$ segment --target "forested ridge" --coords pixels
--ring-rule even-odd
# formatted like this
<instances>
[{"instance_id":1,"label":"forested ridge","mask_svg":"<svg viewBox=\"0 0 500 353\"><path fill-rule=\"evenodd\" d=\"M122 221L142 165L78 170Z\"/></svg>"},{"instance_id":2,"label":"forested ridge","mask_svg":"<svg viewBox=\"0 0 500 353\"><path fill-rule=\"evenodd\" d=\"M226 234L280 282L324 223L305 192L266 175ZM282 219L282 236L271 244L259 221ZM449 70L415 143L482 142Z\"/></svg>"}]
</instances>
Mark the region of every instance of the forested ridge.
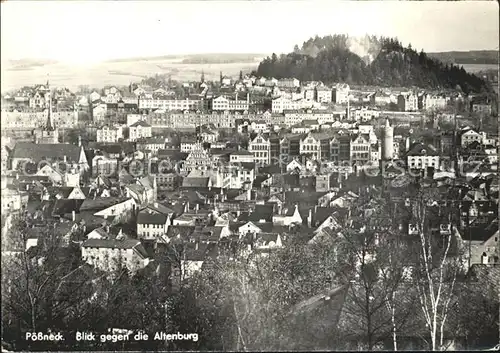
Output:
<instances>
[{"instance_id":1,"label":"forested ridge","mask_svg":"<svg viewBox=\"0 0 500 353\"><path fill-rule=\"evenodd\" d=\"M321 81L325 83L344 82L357 85L368 85L417 87L429 89L458 88L465 93L486 93L491 92L491 87L482 79L465 71L463 67L451 64L445 64L438 60L430 57L423 51L418 52L409 45L405 48L400 41L394 38L367 36L361 39L351 38L346 35L333 35L335 36L316 37L304 42L301 49L296 45L293 52L278 56L274 54L270 57L265 58L259 65L255 75L278 78L295 77L303 81Z\"/></svg>"}]
</instances>

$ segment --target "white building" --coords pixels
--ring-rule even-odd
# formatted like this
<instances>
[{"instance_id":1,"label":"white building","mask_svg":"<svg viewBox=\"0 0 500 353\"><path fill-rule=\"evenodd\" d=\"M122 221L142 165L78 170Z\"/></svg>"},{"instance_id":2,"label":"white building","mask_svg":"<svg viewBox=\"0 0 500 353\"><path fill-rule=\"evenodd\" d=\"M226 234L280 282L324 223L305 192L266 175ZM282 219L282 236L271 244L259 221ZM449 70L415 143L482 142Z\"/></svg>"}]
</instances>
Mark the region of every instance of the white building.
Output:
<instances>
[{"instance_id":1,"label":"white building","mask_svg":"<svg viewBox=\"0 0 500 353\"><path fill-rule=\"evenodd\" d=\"M249 152L253 154L254 158L254 162L259 165L269 165L271 162L271 146L270 141L260 134L259 133L249 144Z\"/></svg>"},{"instance_id":2,"label":"white building","mask_svg":"<svg viewBox=\"0 0 500 353\"><path fill-rule=\"evenodd\" d=\"M278 87L289 88L296 88L300 87L300 82L298 79L294 78L285 78L278 80L277 85Z\"/></svg>"},{"instance_id":3,"label":"white building","mask_svg":"<svg viewBox=\"0 0 500 353\"><path fill-rule=\"evenodd\" d=\"M407 93L403 94L398 95L398 103L397 103L400 110L405 111L417 111L418 109L418 97L416 94L412 93Z\"/></svg>"},{"instance_id":4,"label":"white building","mask_svg":"<svg viewBox=\"0 0 500 353\"><path fill-rule=\"evenodd\" d=\"M248 111L250 103L249 102L249 96L247 93L247 100L238 99L238 95L235 96L235 99L230 99L226 97L222 96L217 97L212 100L211 105L213 111Z\"/></svg>"},{"instance_id":5,"label":"white building","mask_svg":"<svg viewBox=\"0 0 500 353\"><path fill-rule=\"evenodd\" d=\"M85 262L104 271L112 271L118 269L120 265L125 265L127 269L133 272L145 267L149 262L146 251L139 240L131 239L121 239L119 234L115 239L103 238L91 238L84 241L81 246L82 258Z\"/></svg>"},{"instance_id":6,"label":"white building","mask_svg":"<svg viewBox=\"0 0 500 353\"><path fill-rule=\"evenodd\" d=\"M248 151L243 149L241 149L237 151L230 154L230 162L237 163L253 163L254 161L254 155Z\"/></svg>"},{"instance_id":7,"label":"white building","mask_svg":"<svg viewBox=\"0 0 500 353\"><path fill-rule=\"evenodd\" d=\"M429 145L427 146L421 143L417 143L408 151L407 156L407 165L409 169L419 169L424 170L429 167L433 167L434 169L438 170L440 166L440 160L439 155L435 148Z\"/></svg>"},{"instance_id":8,"label":"white building","mask_svg":"<svg viewBox=\"0 0 500 353\"><path fill-rule=\"evenodd\" d=\"M157 241L165 239L168 228L170 224L170 219L168 214L164 214L152 208L145 208L139 212L137 219L137 234L139 239L155 240Z\"/></svg>"},{"instance_id":9,"label":"white building","mask_svg":"<svg viewBox=\"0 0 500 353\"><path fill-rule=\"evenodd\" d=\"M483 135L471 129L465 132L461 135L461 146L464 147L476 141L481 144L483 140Z\"/></svg>"},{"instance_id":10,"label":"white building","mask_svg":"<svg viewBox=\"0 0 500 353\"><path fill-rule=\"evenodd\" d=\"M112 127L106 126L105 126L100 129L97 130L97 142L101 142L114 143L118 142L121 139L123 139L123 130L121 126Z\"/></svg>"},{"instance_id":11,"label":"white building","mask_svg":"<svg viewBox=\"0 0 500 353\"><path fill-rule=\"evenodd\" d=\"M354 114L354 119L357 121L367 122L372 120L372 119L380 117L380 111L367 108L368 107L363 107L363 108L355 110L351 110L351 117L353 112Z\"/></svg>"},{"instance_id":12,"label":"white building","mask_svg":"<svg viewBox=\"0 0 500 353\"><path fill-rule=\"evenodd\" d=\"M323 86L324 87L316 87L316 101L322 103L328 103L332 102L333 97L333 93L331 89Z\"/></svg>"},{"instance_id":13,"label":"white building","mask_svg":"<svg viewBox=\"0 0 500 353\"><path fill-rule=\"evenodd\" d=\"M139 109L145 109L152 110L161 109L169 111L170 110L196 110L201 109L203 104L200 99L191 99L187 98L182 100L168 97L162 99L158 99L144 98L140 97L139 100Z\"/></svg>"},{"instance_id":14,"label":"white building","mask_svg":"<svg viewBox=\"0 0 500 353\"><path fill-rule=\"evenodd\" d=\"M449 98L448 99L442 96L432 95L426 95L424 101L423 100L423 105L426 110L433 110L442 109L446 108L447 104L448 104Z\"/></svg>"},{"instance_id":15,"label":"white building","mask_svg":"<svg viewBox=\"0 0 500 353\"><path fill-rule=\"evenodd\" d=\"M151 126L144 121L137 121L129 127L129 140L132 141L136 141L139 139L144 138L148 138L152 136L152 130Z\"/></svg>"},{"instance_id":16,"label":"white building","mask_svg":"<svg viewBox=\"0 0 500 353\"><path fill-rule=\"evenodd\" d=\"M305 108L309 108L312 106L311 102L307 101L303 99L296 100L286 99L288 98L278 97L280 98L273 99L272 102L272 113L282 113L286 110L299 110Z\"/></svg>"},{"instance_id":17,"label":"white building","mask_svg":"<svg viewBox=\"0 0 500 353\"><path fill-rule=\"evenodd\" d=\"M314 134L310 133L309 134L300 140L299 148L299 152L301 155L304 154L312 156L313 158L318 160L321 159L321 143L320 139L316 138Z\"/></svg>"},{"instance_id":18,"label":"white building","mask_svg":"<svg viewBox=\"0 0 500 353\"><path fill-rule=\"evenodd\" d=\"M342 83L344 84L338 83L333 89L333 101L337 104L346 104L349 100L349 94L350 88L348 84Z\"/></svg>"}]
</instances>

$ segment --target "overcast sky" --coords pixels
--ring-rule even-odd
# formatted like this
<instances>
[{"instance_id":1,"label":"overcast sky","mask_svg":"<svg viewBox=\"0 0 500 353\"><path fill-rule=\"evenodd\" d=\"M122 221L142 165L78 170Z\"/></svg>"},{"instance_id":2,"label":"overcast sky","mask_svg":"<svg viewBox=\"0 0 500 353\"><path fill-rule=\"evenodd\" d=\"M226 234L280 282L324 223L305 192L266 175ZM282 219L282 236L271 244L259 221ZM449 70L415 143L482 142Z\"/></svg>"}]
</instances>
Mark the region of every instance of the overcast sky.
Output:
<instances>
[{"instance_id":1,"label":"overcast sky","mask_svg":"<svg viewBox=\"0 0 500 353\"><path fill-rule=\"evenodd\" d=\"M168 1L83 1L11 1L1 4L1 35L2 59L34 58L38 59L47 58L70 62L97 62L106 59L174 54L205 53L276 53L290 52L295 44L300 44L311 36L346 33L352 35L373 34L377 35L396 36L406 45L410 42L414 48L432 52L436 51L498 49L499 10L497 1L447 1L443 2L423 1L357 1L351 2L331 1L186 1L182 2Z\"/></svg>"}]
</instances>

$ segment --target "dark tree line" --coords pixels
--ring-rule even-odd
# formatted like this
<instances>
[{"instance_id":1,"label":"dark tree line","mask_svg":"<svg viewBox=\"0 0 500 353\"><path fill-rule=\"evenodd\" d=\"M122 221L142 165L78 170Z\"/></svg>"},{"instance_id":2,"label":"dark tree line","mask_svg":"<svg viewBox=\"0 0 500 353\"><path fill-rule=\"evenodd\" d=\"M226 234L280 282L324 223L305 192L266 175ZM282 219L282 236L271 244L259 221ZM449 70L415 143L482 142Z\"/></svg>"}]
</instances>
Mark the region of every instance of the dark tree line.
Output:
<instances>
[{"instance_id":1,"label":"dark tree line","mask_svg":"<svg viewBox=\"0 0 500 353\"><path fill-rule=\"evenodd\" d=\"M303 44L301 50L296 45L292 53L279 55L274 54L264 59L260 64L255 74L260 76L280 78L289 77L295 77L304 81L317 80L329 83L342 81L352 84L403 86L407 87L414 86L431 89L450 88L454 89L459 88L465 93L484 93L491 92L491 87L482 79L465 71L461 66L444 64L439 60L429 57L424 51L418 52L410 46L404 47L398 39L370 36L359 39L352 39L344 35L311 38Z\"/></svg>"}]
</instances>

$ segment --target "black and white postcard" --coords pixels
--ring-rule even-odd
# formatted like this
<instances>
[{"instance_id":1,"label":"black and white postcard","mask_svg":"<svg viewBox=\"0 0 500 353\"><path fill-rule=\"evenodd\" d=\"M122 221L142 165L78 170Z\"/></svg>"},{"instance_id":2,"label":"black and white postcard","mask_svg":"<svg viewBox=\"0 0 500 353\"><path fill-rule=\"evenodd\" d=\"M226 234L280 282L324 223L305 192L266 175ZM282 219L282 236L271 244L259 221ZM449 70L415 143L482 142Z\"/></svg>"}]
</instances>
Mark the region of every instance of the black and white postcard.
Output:
<instances>
[{"instance_id":1,"label":"black and white postcard","mask_svg":"<svg viewBox=\"0 0 500 353\"><path fill-rule=\"evenodd\" d=\"M1 352L138 351L391 351L500 350L499 127L499 3L495 1L318 1L314 0L138 1L5 1L1 2Z\"/></svg>"}]
</instances>

